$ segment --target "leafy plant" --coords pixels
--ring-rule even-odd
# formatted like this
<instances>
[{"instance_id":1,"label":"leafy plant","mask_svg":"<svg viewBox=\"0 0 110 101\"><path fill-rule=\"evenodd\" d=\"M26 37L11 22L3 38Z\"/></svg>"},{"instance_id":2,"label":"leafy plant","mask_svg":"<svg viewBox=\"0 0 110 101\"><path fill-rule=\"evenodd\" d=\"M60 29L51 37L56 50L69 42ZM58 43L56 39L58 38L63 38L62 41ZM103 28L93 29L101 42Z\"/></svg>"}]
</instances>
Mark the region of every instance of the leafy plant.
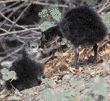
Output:
<instances>
[{"instance_id":1,"label":"leafy plant","mask_svg":"<svg viewBox=\"0 0 110 101\"><path fill-rule=\"evenodd\" d=\"M51 14L53 19L58 20L56 21L60 21L61 15L60 11L59 11L58 7L56 7L50 6L49 9L48 9L47 11L47 9L43 9L42 11L38 13L39 17L44 18L48 17L49 13L48 12L48 10L49 10L49 11ZM43 22L40 26L41 30L44 31L55 24L53 23L55 22L51 22L51 23L47 21Z\"/></svg>"},{"instance_id":2,"label":"leafy plant","mask_svg":"<svg viewBox=\"0 0 110 101\"><path fill-rule=\"evenodd\" d=\"M42 10L42 11L38 13L38 16L42 18L44 18L48 16L49 15L47 10L45 9Z\"/></svg>"},{"instance_id":3,"label":"leafy plant","mask_svg":"<svg viewBox=\"0 0 110 101\"><path fill-rule=\"evenodd\" d=\"M2 76L4 80L15 79L16 79L16 72L12 71L7 70L9 69L4 68L1 70L1 74L4 76Z\"/></svg>"},{"instance_id":4,"label":"leafy plant","mask_svg":"<svg viewBox=\"0 0 110 101\"><path fill-rule=\"evenodd\" d=\"M43 22L40 26L41 30L44 31L50 27L54 25L55 24L51 22L51 23L47 21Z\"/></svg>"},{"instance_id":5,"label":"leafy plant","mask_svg":"<svg viewBox=\"0 0 110 101\"><path fill-rule=\"evenodd\" d=\"M61 15L61 14L58 7L56 7L50 6L49 10L53 18L54 19L58 21L60 21Z\"/></svg>"}]
</instances>

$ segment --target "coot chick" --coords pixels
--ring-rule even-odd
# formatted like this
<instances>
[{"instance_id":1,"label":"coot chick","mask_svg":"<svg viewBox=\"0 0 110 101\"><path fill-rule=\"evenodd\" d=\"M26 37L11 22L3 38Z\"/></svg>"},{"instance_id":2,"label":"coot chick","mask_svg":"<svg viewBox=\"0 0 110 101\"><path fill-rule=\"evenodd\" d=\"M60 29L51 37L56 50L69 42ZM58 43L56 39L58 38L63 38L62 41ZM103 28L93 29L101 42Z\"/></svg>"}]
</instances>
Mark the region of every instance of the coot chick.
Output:
<instances>
[{"instance_id":1,"label":"coot chick","mask_svg":"<svg viewBox=\"0 0 110 101\"><path fill-rule=\"evenodd\" d=\"M87 5L83 5L85 6L77 6L77 7L73 9L69 9L64 15L64 16L60 22L56 25L52 27L51 27L43 32L42 31L42 35L41 40L43 44L44 44L54 39L57 35L61 37L61 38L64 37L68 39L66 40L70 40L70 42L74 45L75 49L75 57L74 68L78 69L77 62L79 55L78 46L81 45L89 44L93 45L94 55L94 63L96 63L97 51L98 45L97 47L97 42L101 41L106 35L107 33L107 28L102 21L99 15L91 8Z\"/></svg>"},{"instance_id":2,"label":"coot chick","mask_svg":"<svg viewBox=\"0 0 110 101\"><path fill-rule=\"evenodd\" d=\"M22 51L22 58L17 60L14 63L13 61L11 68L10 66L10 71L15 71L16 73L17 78L16 80L12 80L11 82L11 79L7 81L6 81L5 85L8 90L11 90L12 89L12 85L13 86L19 90L19 91L23 90L27 88L31 88L31 87L39 85L41 82L41 76L45 75L43 74L44 70L44 64L42 63L38 63L34 60L34 56L32 55L40 53L38 51L38 44L36 42L32 41L29 41L25 43L23 48Z\"/></svg>"}]
</instances>

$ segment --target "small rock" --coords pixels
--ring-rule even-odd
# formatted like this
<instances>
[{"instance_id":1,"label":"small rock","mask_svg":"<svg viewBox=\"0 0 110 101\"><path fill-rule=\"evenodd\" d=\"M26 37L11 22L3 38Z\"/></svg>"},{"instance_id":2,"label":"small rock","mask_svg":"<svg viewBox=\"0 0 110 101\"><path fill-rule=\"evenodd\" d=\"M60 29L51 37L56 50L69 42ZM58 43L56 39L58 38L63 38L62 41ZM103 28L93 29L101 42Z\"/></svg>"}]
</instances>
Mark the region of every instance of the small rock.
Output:
<instances>
[{"instance_id":1,"label":"small rock","mask_svg":"<svg viewBox=\"0 0 110 101\"><path fill-rule=\"evenodd\" d=\"M64 80L64 81L69 79L73 76L70 74L65 75L62 79Z\"/></svg>"}]
</instances>

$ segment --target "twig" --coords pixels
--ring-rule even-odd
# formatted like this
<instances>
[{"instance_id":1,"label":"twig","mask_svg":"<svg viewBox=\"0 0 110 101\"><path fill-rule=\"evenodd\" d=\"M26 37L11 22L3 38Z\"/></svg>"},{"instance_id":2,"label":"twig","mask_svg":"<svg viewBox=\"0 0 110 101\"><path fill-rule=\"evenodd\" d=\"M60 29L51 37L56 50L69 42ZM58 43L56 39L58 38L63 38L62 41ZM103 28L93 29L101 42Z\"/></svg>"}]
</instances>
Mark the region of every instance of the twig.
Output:
<instances>
[{"instance_id":1,"label":"twig","mask_svg":"<svg viewBox=\"0 0 110 101\"><path fill-rule=\"evenodd\" d=\"M29 39L35 39L33 38L37 39L39 37L28 37L24 36L26 37L21 37L17 35L18 38Z\"/></svg>"},{"instance_id":2,"label":"twig","mask_svg":"<svg viewBox=\"0 0 110 101\"><path fill-rule=\"evenodd\" d=\"M8 6L9 7L11 7L15 5L21 1L18 1L14 3L13 4ZM0 11L1 12L3 11L8 8L6 7L2 9Z\"/></svg>"},{"instance_id":3,"label":"twig","mask_svg":"<svg viewBox=\"0 0 110 101\"><path fill-rule=\"evenodd\" d=\"M9 14L7 18L9 19L13 14L15 12L19 9L25 5L25 3L24 3L18 7L16 8L18 9L14 9L12 13ZM0 27L2 27L3 23L4 25L7 19L5 19ZM10 21L11 21L11 20L10 19Z\"/></svg>"},{"instance_id":4,"label":"twig","mask_svg":"<svg viewBox=\"0 0 110 101\"><path fill-rule=\"evenodd\" d=\"M110 6L110 4L108 4L109 3L109 0L103 5L103 7L97 12L98 13L102 12L106 8ZM108 5L107 4L108 4ZM106 5L107 5L107 6ZM106 7L105 7L106 6Z\"/></svg>"},{"instance_id":5,"label":"twig","mask_svg":"<svg viewBox=\"0 0 110 101\"><path fill-rule=\"evenodd\" d=\"M0 63L1 62L5 59L11 56L19 51L23 48L23 44L21 47L16 50L12 52L6 56L0 59Z\"/></svg>"},{"instance_id":6,"label":"twig","mask_svg":"<svg viewBox=\"0 0 110 101\"><path fill-rule=\"evenodd\" d=\"M1 34L0 35L1 36L12 34L22 33L26 32L27 33L31 32L31 29L25 29L27 30L22 30L18 31L8 32ZM35 32L39 34L41 33L39 32ZM32 30L33 30L33 29L32 28ZM34 30L35 30L35 29L34 28Z\"/></svg>"},{"instance_id":7,"label":"twig","mask_svg":"<svg viewBox=\"0 0 110 101\"><path fill-rule=\"evenodd\" d=\"M9 19L3 14L0 12L0 15L6 19L13 24L15 23ZM17 23L16 26L22 27L20 28L27 29L25 27L21 26L19 26Z\"/></svg>"},{"instance_id":8,"label":"twig","mask_svg":"<svg viewBox=\"0 0 110 101\"><path fill-rule=\"evenodd\" d=\"M53 5L53 6L57 4L44 3L37 1L33 1L33 4L43 5L47 6L45 5L49 6L47 5ZM0 1L0 3L6 3L14 1L18 1L16 0L10 0L8 1ZM62 7L69 8L67 7L69 6L60 4L56 6L61 7ZM18 0L21 1L28 2L26 0Z\"/></svg>"},{"instance_id":9,"label":"twig","mask_svg":"<svg viewBox=\"0 0 110 101\"><path fill-rule=\"evenodd\" d=\"M29 7L32 3L34 1L32 0L29 4L18 17L11 27L8 31L12 31L11 30L20 18Z\"/></svg>"},{"instance_id":10,"label":"twig","mask_svg":"<svg viewBox=\"0 0 110 101\"><path fill-rule=\"evenodd\" d=\"M7 30L6 30L2 28L0 28L0 30L1 30L8 33Z\"/></svg>"}]
</instances>

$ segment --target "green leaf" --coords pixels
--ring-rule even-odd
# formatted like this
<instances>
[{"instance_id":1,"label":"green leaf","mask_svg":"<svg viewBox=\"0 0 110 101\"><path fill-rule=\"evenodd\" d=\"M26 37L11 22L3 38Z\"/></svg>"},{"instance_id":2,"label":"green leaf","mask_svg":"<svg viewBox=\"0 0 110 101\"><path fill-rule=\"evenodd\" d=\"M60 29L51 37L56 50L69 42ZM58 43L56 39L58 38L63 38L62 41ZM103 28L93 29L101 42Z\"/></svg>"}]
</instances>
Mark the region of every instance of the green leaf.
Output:
<instances>
[{"instance_id":1,"label":"green leaf","mask_svg":"<svg viewBox=\"0 0 110 101\"><path fill-rule=\"evenodd\" d=\"M4 67L1 71L1 74L3 74L1 75L8 74L9 70L5 68Z\"/></svg>"},{"instance_id":2,"label":"green leaf","mask_svg":"<svg viewBox=\"0 0 110 101\"><path fill-rule=\"evenodd\" d=\"M45 9L42 10L42 11L38 13L38 16L42 18L44 18L48 16L48 11Z\"/></svg>"},{"instance_id":3,"label":"green leaf","mask_svg":"<svg viewBox=\"0 0 110 101\"><path fill-rule=\"evenodd\" d=\"M40 26L41 30L44 31L50 27L54 25L54 23L51 23L47 21L43 22Z\"/></svg>"},{"instance_id":4,"label":"green leaf","mask_svg":"<svg viewBox=\"0 0 110 101\"><path fill-rule=\"evenodd\" d=\"M14 71L10 71L8 75L10 78L10 79L14 79L15 81L16 77L16 72Z\"/></svg>"},{"instance_id":5,"label":"green leaf","mask_svg":"<svg viewBox=\"0 0 110 101\"><path fill-rule=\"evenodd\" d=\"M67 47L70 48L72 46L69 44L67 44Z\"/></svg>"},{"instance_id":6,"label":"green leaf","mask_svg":"<svg viewBox=\"0 0 110 101\"><path fill-rule=\"evenodd\" d=\"M59 11L58 7L50 7L49 10L53 18L54 19L58 21L60 21L61 15L60 11Z\"/></svg>"},{"instance_id":7,"label":"green leaf","mask_svg":"<svg viewBox=\"0 0 110 101\"><path fill-rule=\"evenodd\" d=\"M61 45L65 45L67 42L66 38L65 40L64 38L63 41L62 40Z\"/></svg>"},{"instance_id":8,"label":"green leaf","mask_svg":"<svg viewBox=\"0 0 110 101\"><path fill-rule=\"evenodd\" d=\"M9 80L11 78L7 75L4 75L2 76L4 80Z\"/></svg>"},{"instance_id":9,"label":"green leaf","mask_svg":"<svg viewBox=\"0 0 110 101\"><path fill-rule=\"evenodd\" d=\"M1 70L1 74L4 76L2 76L4 80L15 79L16 79L16 72L14 71L9 71L8 69L4 68Z\"/></svg>"}]
</instances>

